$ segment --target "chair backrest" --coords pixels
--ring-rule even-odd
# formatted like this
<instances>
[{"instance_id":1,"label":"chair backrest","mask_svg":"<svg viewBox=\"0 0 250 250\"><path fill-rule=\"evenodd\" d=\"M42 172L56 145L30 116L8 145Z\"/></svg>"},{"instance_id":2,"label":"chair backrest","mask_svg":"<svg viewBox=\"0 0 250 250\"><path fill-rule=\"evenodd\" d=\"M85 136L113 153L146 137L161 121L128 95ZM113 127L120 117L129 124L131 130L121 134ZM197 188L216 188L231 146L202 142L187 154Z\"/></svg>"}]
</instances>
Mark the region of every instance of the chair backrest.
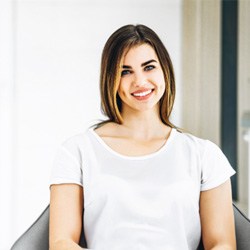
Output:
<instances>
[{"instance_id":1,"label":"chair backrest","mask_svg":"<svg viewBox=\"0 0 250 250\"><path fill-rule=\"evenodd\" d=\"M10 250L48 250L49 248L49 204L42 213L32 225L21 235L13 245ZM80 246L87 248L86 243L84 235L84 232L82 231L80 239Z\"/></svg>"},{"instance_id":2,"label":"chair backrest","mask_svg":"<svg viewBox=\"0 0 250 250\"><path fill-rule=\"evenodd\" d=\"M245 250L250 249L250 221L233 203L234 209L235 225L236 229L236 233L237 249L240 250Z\"/></svg>"},{"instance_id":3,"label":"chair backrest","mask_svg":"<svg viewBox=\"0 0 250 250\"><path fill-rule=\"evenodd\" d=\"M29 228L24 234L22 234L12 247L11 250L49 250L49 205L46 208L38 218ZM240 250L250 250L250 221L233 203L235 222L236 231L237 249ZM87 248L86 243L83 230L82 230L80 242L80 246ZM198 249L203 250L202 241Z\"/></svg>"},{"instance_id":4,"label":"chair backrest","mask_svg":"<svg viewBox=\"0 0 250 250\"><path fill-rule=\"evenodd\" d=\"M24 232L14 244L11 249L12 250L42 250L49 249L49 204L46 208L34 223Z\"/></svg>"}]
</instances>

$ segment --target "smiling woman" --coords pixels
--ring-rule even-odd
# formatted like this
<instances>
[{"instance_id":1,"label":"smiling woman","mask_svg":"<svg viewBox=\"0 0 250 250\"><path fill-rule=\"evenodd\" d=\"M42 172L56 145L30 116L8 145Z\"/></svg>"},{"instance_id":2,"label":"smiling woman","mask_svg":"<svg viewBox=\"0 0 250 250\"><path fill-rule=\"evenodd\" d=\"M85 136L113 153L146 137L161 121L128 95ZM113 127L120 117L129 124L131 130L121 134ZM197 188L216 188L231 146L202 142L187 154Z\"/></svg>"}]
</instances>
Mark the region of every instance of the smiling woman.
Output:
<instances>
[{"instance_id":1,"label":"smiling woman","mask_svg":"<svg viewBox=\"0 0 250 250\"><path fill-rule=\"evenodd\" d=\"M169 120L174 101L175 91L175 82L172 64L168 52L155 32L143 25L127 25L114 32L105 45L102 56L100 86L103 112L109 118L81 134L73 136L64 142L57 153L51 179L50 230L50 250L81 249L78 244L83 225L86 238L88 249L160 250L167 249L180 250L197 249L202 236L205 249L235 249L235 234L230 179L235 172L220 149L213 143L179 131ZM82 222L82 212L84 208L84 226Z\"/></svg>"},{"instance_id":2,"label":"smiling woman","mask_svg":"<svg viewBox=\"0 0 250 250\"><path fill-rule=\"evenodd\" d=\"M140 50L140 56L138 53L138 62L142 68L152 60L155 60L158 65L158 69L162 71L164 79L165 91L160 101L160 116L163 122L171 127L174 127L169 120L169 117L172 110L175 96L175 85L174 72L171 60L167 50L162 42L154 31L143 25L138 25L136 30L133 25L127 25L119 29L110 36L104 48L102 56L101 73L101 83L100 88L101 92L102 108L104 114L108 116L110 120L120 124L123 119L120 113L122 108L120 96L117 93L120 83L121 77L133 72L131 67L134 66L135 62L132 58L133 64L127 64L131 62L131 58L129 50L133 47L132 51L136 49ZM156 65L151 61L149 67L145 67L144 71L147 71ZM141 76L138 71L135 77ZM147 51L147 56L142 53ZM142 47L138 45L143 45Z\"/></svg>"}]
</instances>

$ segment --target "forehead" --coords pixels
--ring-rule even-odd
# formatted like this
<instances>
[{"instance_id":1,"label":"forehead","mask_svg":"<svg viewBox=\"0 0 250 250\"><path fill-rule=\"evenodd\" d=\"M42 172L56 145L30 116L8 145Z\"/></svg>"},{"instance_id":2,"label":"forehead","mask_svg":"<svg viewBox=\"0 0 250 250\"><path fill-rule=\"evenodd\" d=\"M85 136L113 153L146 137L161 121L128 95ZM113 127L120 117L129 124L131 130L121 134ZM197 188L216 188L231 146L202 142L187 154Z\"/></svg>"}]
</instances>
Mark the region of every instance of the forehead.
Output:
<instances>
[{"instance_id":1,"label":"forehead","mask_svg":"<svg viewBox=\"0 0 250 250\"><path fill-rule=\"evenodd\" d=\"M123 58L122 63L124 65L130 65L137 62L142 63L149 60L154 59L158 61L158 58L156 53L152 46L151 46L148 44L140 44L142 45L138 45L131 48L125 54Z\"/></svg>"}]
</instances>

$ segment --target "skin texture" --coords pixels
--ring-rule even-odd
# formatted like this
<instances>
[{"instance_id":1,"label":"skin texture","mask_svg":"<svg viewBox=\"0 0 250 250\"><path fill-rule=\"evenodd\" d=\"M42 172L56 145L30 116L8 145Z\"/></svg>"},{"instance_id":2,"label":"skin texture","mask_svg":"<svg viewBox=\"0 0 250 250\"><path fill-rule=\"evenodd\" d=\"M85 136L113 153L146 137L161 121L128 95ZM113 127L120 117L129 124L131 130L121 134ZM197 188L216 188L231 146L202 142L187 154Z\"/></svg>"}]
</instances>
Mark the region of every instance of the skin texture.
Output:
<instances>
[{"instance_id":1,"label":"skin texture","mask_svg":"<svg viewBox=\"0 0 250 250\"><path fill-rule=\"evenodd\" d=\"M165 84L162 70L157 57L153 49L147 43L139 46L131 48L125 56L121 68L121 78L118 93L122 101L122 112L123 124L108 123L95 130L95 131L109 147L121 154L131 156L139 156L153 153L163 146L171 132L171 128L163 124L159 116L159 101L163 94L165 89ZM83 188L75 184L64 184L62 185L51 185L51 192L50 236L50 250L59 250L82 249L76 244L79 240L81 229L83 202ZM230 249L236 249L234 222L231 193L231 184L229 180L218 187L211 190L201 192L200 199L200 211L202 230L202 236L205 249L225 250ZM149 91L153 90L148 97L135 97L132 93L140 93ZM151 62L142 66L142 64L151 60Z\"/></svg>"},{"instance_id":2,"label":"skin texture","mask_svg":"<svg viewBox=\"0 0 250 250\"><path fill-rule=\"evenodd\" d=\"M83 202L83 189L81 186L74 184L62 184L58 185L52 185L50 189L51 189L50 203L50 209L49 240L50 250L76 250L83 249L76 244L79 240L82 225L81 224L82 220Z\"/></svg>"},{"instance_id":3,"label":"skin texture","mask_svg":"<svg viewBox=\"0 0 250 250\"><path fill-rule=\"evenodd\" d=\"M201 192L200 201L200 212L202 229L202 233L203 243L206 249L236 249L236 244L234 222L232 202L231 187L230 179L228 181L216 188L206 191Z\"/></svg>"}]
</instances>

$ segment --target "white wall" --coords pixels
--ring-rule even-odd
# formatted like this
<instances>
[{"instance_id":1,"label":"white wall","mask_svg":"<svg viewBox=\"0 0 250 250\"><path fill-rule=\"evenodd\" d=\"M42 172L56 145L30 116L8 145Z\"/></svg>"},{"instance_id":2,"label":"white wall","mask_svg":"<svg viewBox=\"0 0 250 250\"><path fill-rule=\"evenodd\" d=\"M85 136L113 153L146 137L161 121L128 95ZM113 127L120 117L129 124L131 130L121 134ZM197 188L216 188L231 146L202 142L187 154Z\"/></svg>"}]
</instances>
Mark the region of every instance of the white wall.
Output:
<instances>
[{"instance_id":1,"label":"white wall","mask_svg":"<svg viewBox=\"0 0 250 250\"><path fill-rule=\"evenodd\" d=\"M0 38L2 34L7 38L4 44L8 49L9 55L14 55L13 59L8 66L6 81L0 83L1 91L7 86L6 99L2 99L5 105L9 103L9 109L0 109L0 117L8 116L8 123L1 127L1 134L10 135L1 138L1 147L8 146L9 159L6 155L0 156L1 169L0 173L5 184L0 187L4 189L1 198L1 204L7 204L5 210L5 227L1 227L0 249L9 249L10 244L33 222L49 202L49 191L48 182L54 155L57 148L62 141L73 134L82 132L93 120L101 117L99 105L99 91L98 87L100 58L101 52L105 42L109 35L120 26L130 23L143 23L154 29L162 39L169 51L174 64L177 80L177 99L173 119L177 125L181 125L181 106L180 97L181 93L180 78L181 15L181 0L125 0L94 0L90 1L86 0L32 0L17 0L8 5L8 16L4 20L11 28L7 31L0 27ZM0 58L4 52L0 50ZM9 138L13 138L9 144Z\"/></svg>"},{"instance_id":2,"label":"white wall","mask_svg":"<svg viewBox=\"0 0 250 250\"><path fill-rule=\"evenodd\" d=\"M15 206L12 190L14 189L12 184L14 157L12 144L13 146L14 112L14 108L13 104L14 98L14 60L13 56L14 54L13 31L13 17L12 13L13 11L12 4L7 1L0 1L0 220L1 224L0 229L0 249L8 249L3 247L10 241L11 235L10 237L11 229L10 224L14 224L15 216L11 216L10 208Z\"/></svg>"}]
</instances>

